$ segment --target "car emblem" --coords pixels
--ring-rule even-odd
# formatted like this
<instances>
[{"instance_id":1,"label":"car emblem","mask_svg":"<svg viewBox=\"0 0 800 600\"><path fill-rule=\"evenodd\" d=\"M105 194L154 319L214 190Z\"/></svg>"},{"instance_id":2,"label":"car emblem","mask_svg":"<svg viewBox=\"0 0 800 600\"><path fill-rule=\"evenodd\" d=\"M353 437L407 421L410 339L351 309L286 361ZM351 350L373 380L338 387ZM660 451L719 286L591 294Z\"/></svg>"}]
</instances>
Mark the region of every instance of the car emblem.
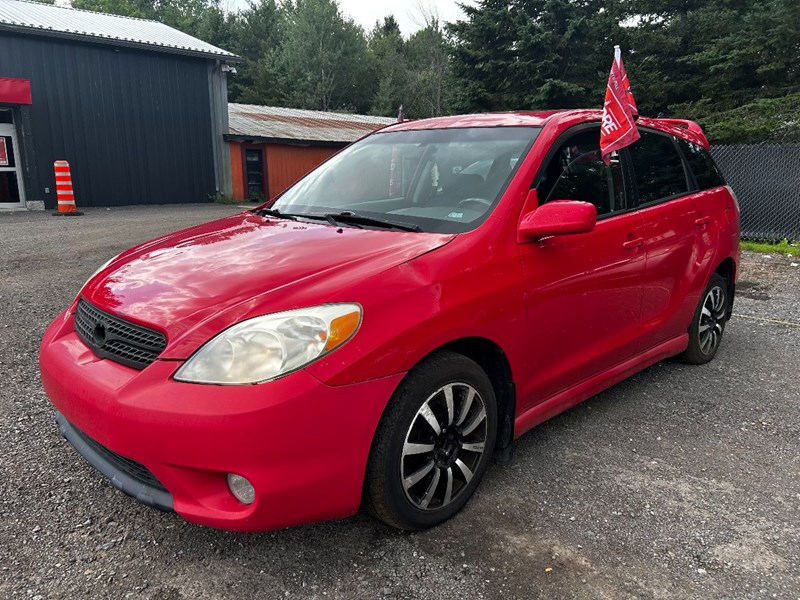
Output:
<instances>
[{"instance_id":1,"label":"car emblem","mask_svg":"<svg viewBox=\"0 0 800 600\"><path fill-rule=\"evenodd\" d=\"M97 346L101 347L105 344L106 340L106 328L104 322L98 322L95 327L93 331L93 340Z\"/></svg>"}]
</instances>

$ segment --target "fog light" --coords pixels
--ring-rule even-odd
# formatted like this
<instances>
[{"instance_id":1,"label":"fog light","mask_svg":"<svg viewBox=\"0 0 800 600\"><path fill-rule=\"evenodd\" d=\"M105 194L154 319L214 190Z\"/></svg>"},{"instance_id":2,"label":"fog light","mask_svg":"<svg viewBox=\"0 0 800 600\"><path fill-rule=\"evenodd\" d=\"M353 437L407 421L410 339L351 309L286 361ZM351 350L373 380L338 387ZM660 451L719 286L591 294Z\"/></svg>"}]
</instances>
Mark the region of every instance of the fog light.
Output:
<instances>
[{"instance_id":1,"label":"fog light","mask_svg":"<svg viewBox=\"0 0 800 600\"><path fill-rule=\"evenodd\" d=\"M227 480L230 491L238 500L244 504L252 504L255 499L255 491L251 483L244 477L230 472L227 476Z\"/></svg>"}]
</instances>

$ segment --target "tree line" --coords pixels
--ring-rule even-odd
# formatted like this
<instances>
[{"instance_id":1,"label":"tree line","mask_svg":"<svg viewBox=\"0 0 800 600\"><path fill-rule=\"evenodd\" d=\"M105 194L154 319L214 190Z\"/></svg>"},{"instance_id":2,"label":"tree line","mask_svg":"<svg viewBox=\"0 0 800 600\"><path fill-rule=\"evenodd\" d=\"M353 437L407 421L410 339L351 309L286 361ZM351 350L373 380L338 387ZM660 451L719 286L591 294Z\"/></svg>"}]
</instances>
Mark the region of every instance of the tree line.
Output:
<instances>
[{"instance_id":1,"label":"tree line","mask_svg":"<svg viewBox=\"0 0 800 600\"><path fill-rule=\"evenodd\" d=\"M366 31L341 11L336 0L252 0L242 10L226 11L221 0L72 0L73 7L157 20L237 54L245 60L229 80L229 99L238 102L395 116L402 104L406 117L419 118L464 112L601 106L615 43L620 45L641 114L696 119L704 125L714 143L755 143L765 141L800 141L800 2L796 0L480 0L463 6L464 20L442 24L435 14L419 9L422 29L406 37L390 14Z\"/></svg>"}]
</instances>

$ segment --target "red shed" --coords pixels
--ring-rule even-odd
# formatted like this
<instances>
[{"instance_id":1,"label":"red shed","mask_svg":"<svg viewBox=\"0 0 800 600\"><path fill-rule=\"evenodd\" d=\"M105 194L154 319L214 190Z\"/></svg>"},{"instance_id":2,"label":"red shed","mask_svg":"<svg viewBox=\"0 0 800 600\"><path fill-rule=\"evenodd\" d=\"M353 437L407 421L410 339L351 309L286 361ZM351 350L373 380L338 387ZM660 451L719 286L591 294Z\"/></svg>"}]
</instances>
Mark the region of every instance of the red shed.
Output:
<instances>
[{"instance_id":1,"label":"red shed","mask_svg":"<svg viewBox=\"0 0 800 600\"><path fill-rule=\"evenodd\" d=\"M261 196L273 198L340 149L371 131L395 122L393 118L230 103L229 108L229 133L225 136L230 145L232 168L233 197L238 200Z\"/></svg>"}]
</instances>

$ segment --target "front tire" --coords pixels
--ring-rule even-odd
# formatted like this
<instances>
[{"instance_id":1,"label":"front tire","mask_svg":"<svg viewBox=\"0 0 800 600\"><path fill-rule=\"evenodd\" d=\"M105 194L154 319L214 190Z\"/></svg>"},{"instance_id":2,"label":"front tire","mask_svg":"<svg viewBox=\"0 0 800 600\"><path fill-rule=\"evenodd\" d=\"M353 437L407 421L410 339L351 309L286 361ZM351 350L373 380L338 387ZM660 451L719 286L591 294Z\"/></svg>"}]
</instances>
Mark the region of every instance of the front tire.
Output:
<instances>
[{"instance_id":1,"label":"front tire","mask_svg":"<svg viewBox=\"0 0 800 600\"><path fill-rule=\"evenodd\" d=\"M419 530L435 526L455 515L466 503L477 487L490 461L496 438L497 424L497 405L491 382L479 365L463 355L448 351L440 351L417 365L405 378L392 397L377 430L367 467L365 486L365 506L373 516L398 529Z\"/></svg>"},{"instance_id":2,"label":"front tire","mask_svg":"<svg viewBox=\"0 0 800 600\"><path fill-rule=\"evenodd\" d=\"M727 319L728 307L728 285L725 279L718 274L714 273L701 297L689 329L689 345L687 349L680 357L685 363L697 365L708 363L714 358L720 345Z\"/></svg>"}]
</instances>

